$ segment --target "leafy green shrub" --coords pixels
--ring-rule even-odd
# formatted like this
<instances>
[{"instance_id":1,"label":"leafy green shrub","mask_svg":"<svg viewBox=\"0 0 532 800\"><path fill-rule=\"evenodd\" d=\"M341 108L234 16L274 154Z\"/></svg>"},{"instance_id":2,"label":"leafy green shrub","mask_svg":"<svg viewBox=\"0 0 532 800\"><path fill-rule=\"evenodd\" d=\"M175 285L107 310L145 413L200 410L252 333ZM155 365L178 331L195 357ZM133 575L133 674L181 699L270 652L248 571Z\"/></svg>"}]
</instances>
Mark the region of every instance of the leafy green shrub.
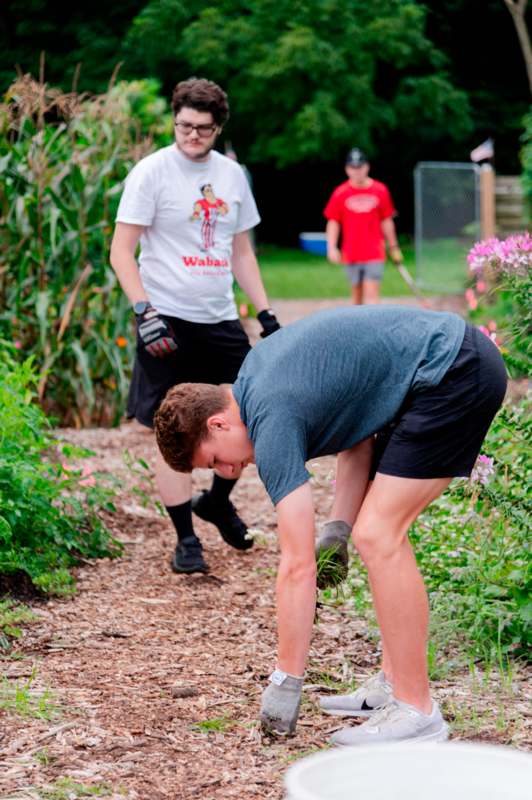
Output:
<instances>
[{"instance_id":1,"label":"leafy green shrub","mask_svg":"<svg viewBox=\"0 0 532 800\"><path fill-rule=\"evenodd\" d=\"M521 159L523 171L522 176L523 187L528 206L529 216L532 211L532 111L530 111L524 119L525 130L521 138L523 145L521 152Z\"/></svg>"},{"instance_id":2,"label":"leafy green shrub","mask_svg":"<svg viewBox=\"0 0 532 800\"><path fill-rule=\"evenodd\" d=\"M102 509L113 510L109 490L99 487L94 476L89 479L78 470L71 470L65 462L65 458L77 458L88 453L56 441L52 438L46 417L40 407L34 402L38 378L31 358L17 365L5 348L0 351L0 575L16 577L26 574L36 588L47 593L64 593L73 590L73 579L68 569L77 562L80 556L88 558L116 555L122 547L111 537L97 514Z\"/></svg>"},{"instance_id":3,"label":"leafy green shrub","mask_svg":"<svg viewBox=\"0 0 532 800\"><path fill-rule=\"evenodd\" d=\"M62 93L24 75L9 88L0 107L0 175L2 186L0 197L0 335L12 342L27 356L32 355L42 376L37 389L45 410L57 416L66 424L83 425L116 423L123 409L128 387L127 369L132 359L134 340L130 307L108 263L113 224L123 180L134 163L164 138L170 116L164 117L165 103L157 97L157 82L120 83L98 98Z\"/></svg>"}]
</instances>

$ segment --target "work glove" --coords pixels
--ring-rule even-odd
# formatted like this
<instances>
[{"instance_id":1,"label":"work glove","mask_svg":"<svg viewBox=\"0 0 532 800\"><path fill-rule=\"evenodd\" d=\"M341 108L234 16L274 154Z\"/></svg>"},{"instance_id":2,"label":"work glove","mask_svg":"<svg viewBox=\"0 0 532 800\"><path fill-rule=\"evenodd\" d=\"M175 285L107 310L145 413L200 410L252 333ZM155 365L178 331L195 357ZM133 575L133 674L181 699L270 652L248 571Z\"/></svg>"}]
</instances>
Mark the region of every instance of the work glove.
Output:
<instances>
[{"instance_id":1,"label":"work glove","mask_svg":"<svg viewBox=\"0 0 532 800\"><path fill-rule=\"evenodd\" d=\"M348 567L348 541L351 531L349 524L341 520L334 520L323 525L316 542L317 580L318 587L323 589L329 586L335 586L341 583L347 577Z\"/></svg>"},{"instance_id":2,"label":"work glove","mask_svg":"<svg viewBox=\"0 0 532 800\"><path fill-rule=\"evenodd\" d=\"M403 263L403 255L398 245L394 245L396 246L391 247L389 253L392 261L396 266Z\"/></svg>"},{"instance_id":3,"label":"work glove","mask_svg":"<svg viewBox=\"0 0 532 800\"><path fill-rule=\"evenodd\" d=\"M270 677L270 685L263 691L260 718L262 731L267 734L289 735L294 732L299 713L303 683L303 677L297 677L286 673L277 668Z\"/></svg>"},{"instance_id":4,"label":"work glove","mask_svg":"<svg viewBox=\"0 0 532 800\"><path fill-rule=\"evenodd\" d=\"M178 346L173 332L168 324L150 304L141 315L136 315L138 336L142 344L148 353L153 356L163 358L167 356L176 350Z\"/></svg>"},{"instance_id":5,"label":"work glove","mask_svg":"<svg viewBox=\"0 0 532 800\"><path fill-rule=\"evenodd\" d=\"M257 318L263 329L260 335L262 339L266 337L280 329L281 327L275 315L271 309L267 309L260 312L257 316Z\"/></svg>"}]
</instances>

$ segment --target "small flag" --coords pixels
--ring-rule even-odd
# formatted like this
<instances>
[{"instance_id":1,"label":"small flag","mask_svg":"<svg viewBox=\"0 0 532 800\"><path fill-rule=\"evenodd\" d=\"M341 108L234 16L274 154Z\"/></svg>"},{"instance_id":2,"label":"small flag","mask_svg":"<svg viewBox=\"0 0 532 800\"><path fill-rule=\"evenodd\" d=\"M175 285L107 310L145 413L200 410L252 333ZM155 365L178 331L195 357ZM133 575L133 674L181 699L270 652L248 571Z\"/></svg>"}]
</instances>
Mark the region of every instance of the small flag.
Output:
<instances>
[{"instance_id":1,"label":"small flag","mask_svg":"<svg viewBox=\"0 0 532 800\"><path fill-rule=\"evenodd\" d=\"M485 160L490 159L494 157L494 143L493 139L489 138L470 152L470 159L474 162L479 162Z\"/></svg>"}]
</instances>

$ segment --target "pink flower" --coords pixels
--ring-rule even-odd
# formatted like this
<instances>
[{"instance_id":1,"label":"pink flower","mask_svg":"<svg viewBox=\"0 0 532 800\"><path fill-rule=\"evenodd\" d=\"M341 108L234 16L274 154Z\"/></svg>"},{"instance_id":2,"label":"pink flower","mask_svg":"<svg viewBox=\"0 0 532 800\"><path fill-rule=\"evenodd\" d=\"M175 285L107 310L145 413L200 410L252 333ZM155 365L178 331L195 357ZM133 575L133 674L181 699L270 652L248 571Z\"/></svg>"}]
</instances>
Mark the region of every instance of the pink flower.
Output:
<instances>
[{"instance_id":1,"label":"pink flower","mask_svg":"<svg viewBox=\"0 0 532 800\"><path fill-rule=\"evenodd\" d=\"M477 242L469 252L467 259L470 270L476 275L480 275L484 269L491 268L498 272L520 275L524 277L532 267L532 235L526 231L525 233L512 235L503 240L493 238Z\"/></svg>"},{"instance_id":2,"label":"pink flower","mask_svg":"<svg viewBox=\"0 0 532 800\"><path fill-rule=\"evenodd\" d=\"M79 480L79 485L83 486L92 487L96 485L96 480L89 465L85 464L82 468L81 473ZM62 466L63 470L67 473L71 472L78 471L76 467L72 466L65 462L62 462Z\"/></svg>"},{"instance_id":3,"label":"pink flower","mask_svg":"<svg viewBox=\"0 0 532 800\"><path fill-rule=\"evenodd\" d=\"M494 459L485 455L479 455L476 462L470 477L471 483L477 482L483 485L487 484L495 474Z\"/></svg>"},{"instance_id":4,"label":"pink flower","mask_svg":"<svg viewBox=\"0 0 532 800\"><path fill-rule=\"evenodd\" d=\"M477 326L480 331L492 341L493 341L496 346L501 350L500 343L497 339L495 330L490 330L489 323L488 326L482 325Z\"/></svg>"},{"instance_id":5,"label":"pink flower","mask_svg":"<svg viewBox=\"0 0 532 800\"><path fill-rule=\"evenodd\" d=\"M92 469L86 464L82 467L81 479L79 480L79 484L88 487L92 487L96 486L96 479L92 473Z\"/></svg>"},{"instance_id":6,"label":"pink flower","mask_svg":"<svg viewBox=\"0 0 532 800\"><path fill-rule=\"evenodd\" d=\"M468 305L471 310L475 310L478 306L478 301L474 292L472 288L468 288L465 292L465 298Z\"/></svg>"},{"instance_id":7,"label":"pink flower","mask_svg":"<svg viewBox=\"0 0 532 800\"><path fill-rule=\"evenodd\" d=\"M13 342L15 348L20 350L21 348L22 350L22 342L19 340L17 340Z\"/></svg>"},{"instance_id":8,"label":"pink flower","mask_svg":"<svg viewBox=\"0 0 532 800\"><path fill-rule=\"evenodd\" d=\"M482 280L477 280L476 286L476 290L480 293L484 293L485 292L487 288L487 284Z\"/></svg>"}]
</instances>

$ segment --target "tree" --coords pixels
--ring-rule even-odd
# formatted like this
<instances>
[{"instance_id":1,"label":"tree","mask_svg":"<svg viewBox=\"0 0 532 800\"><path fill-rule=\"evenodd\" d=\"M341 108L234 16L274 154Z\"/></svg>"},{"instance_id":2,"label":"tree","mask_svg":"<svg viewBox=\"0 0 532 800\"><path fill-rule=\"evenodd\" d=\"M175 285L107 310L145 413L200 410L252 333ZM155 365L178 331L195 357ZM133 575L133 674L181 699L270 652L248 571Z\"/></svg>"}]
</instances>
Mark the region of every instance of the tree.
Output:
<instances>
[{"instance_id":1,"label":"tree","mask_svg":"<svg viewBox=\"0 0 532 800\"><path fill-rule=\"evenodd\" d=\"M528 0L503 0L510 11L516 29L526 67L530 91L532 95L532 49L525 18L527 4Z\"/></svg>"},{"instance_id":2,"label":"tree","mask_svg":"<svg viewBox=\"0 0 532 800\"><path fill-rule=\"evenodd\" d=\"M4 0L0 5L0 86L3 93L16 78L17 70L38 77L41 52L45 54L45 79L49 84L59 85L67 92L74 84L83 91L99 92L105 90L118 62L122 38L132 19L143 8L143 0L119 0L113 4L99 0L81 0L69 7L65 15L65 4L60 0Z\"/></svg>"},{"instance_id":3,"label":"tree","mask_svg":"<svg viewBox=\"0 0 532 800\"><path fill-rule=\"evenodd\" d=\"M135 19L126 37L125 52L129 67L137 71L142 67L160 76L172 64L174 76L205 75L226 87L238 126L231 134L233 142L248 161L273 162L279 167L310 161L332 161L355 141L372 153L376 137L406 127L431 140L443 134L462 140L472 128L467 95L453 85L447 73L445 56L432 45L425 33L425 7L409 0L352 0L348 4L339 0L221 0L215 4L208 0L185 3L180 0L151 0Z\"/></svg>"}]
</instances>

